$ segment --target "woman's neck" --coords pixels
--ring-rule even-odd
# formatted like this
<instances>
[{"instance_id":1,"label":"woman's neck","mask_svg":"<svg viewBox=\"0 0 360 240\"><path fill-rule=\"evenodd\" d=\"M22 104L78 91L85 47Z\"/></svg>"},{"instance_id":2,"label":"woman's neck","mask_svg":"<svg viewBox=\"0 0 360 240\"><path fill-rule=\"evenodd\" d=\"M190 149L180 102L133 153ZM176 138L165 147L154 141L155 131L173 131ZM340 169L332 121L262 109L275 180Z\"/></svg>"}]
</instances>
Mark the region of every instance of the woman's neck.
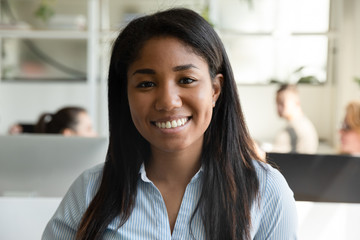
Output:
<instances>
[{"instance_id":1,"label":"woman's neck","mask_svg":"<svg viewBox=\"0 0 360 240\"><path fill-rule=\"evenodd\" d=\"M175 152L165 152L158 149L152 148L152 155L150 161L145 165L148 178L154 182L159 182L173 184L171 183L179 184L183 184L186 186L200 168L201 164L200 156L201 158L201 149L194 151L193 149L189 150L189 149L181 151Z\"/></svg>"}]
</instances>

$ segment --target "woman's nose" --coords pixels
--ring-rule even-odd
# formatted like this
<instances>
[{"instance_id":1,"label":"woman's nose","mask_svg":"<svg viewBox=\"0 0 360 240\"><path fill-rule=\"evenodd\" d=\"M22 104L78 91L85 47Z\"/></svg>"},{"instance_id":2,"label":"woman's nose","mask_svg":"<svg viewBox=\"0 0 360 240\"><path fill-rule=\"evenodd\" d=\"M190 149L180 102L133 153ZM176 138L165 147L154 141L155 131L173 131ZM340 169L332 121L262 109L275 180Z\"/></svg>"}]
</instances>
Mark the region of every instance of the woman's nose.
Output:
<instances>
[{"instance_id":1,"label":"woman's nose","mask_svg":"<svg viewBox=\"0 0 360 240\"><path fill-rule=\"evenodd\" d=\"M159 89L156 94L157 94L156 99L155 105L155 109L159 111L170 111L176 108L178 108L182 106L182 102L181 98L179 94L179 90L177 86L173 86L176 84L165 84L167 85L160 86Z\"/></svg>"}]
</instances>

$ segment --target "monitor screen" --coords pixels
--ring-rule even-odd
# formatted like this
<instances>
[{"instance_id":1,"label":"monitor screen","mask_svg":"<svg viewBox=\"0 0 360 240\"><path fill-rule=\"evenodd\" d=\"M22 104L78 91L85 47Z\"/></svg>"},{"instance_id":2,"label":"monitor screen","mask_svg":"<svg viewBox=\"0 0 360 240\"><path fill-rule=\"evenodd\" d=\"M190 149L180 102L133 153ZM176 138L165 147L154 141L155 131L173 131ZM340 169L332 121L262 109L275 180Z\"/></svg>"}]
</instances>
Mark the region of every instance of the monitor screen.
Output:
<instances>
[{"instance_id":1,"label":"monitor screen","mask_svg":"<svg viewBox=\"0 0 360 240\"><path fill-rule=\"evenodd\" d=\"M94 138L74 137L65 137L61 135L39 134L24 134L16 136L0 136L0 196L37 196L62 197L75 179L85 170L89 168L105 161L108 143L107 138L99 137Z\"/></svg>"},{"instance_id":2,"label":"monitor screen","mask_svg":"<svg viewBox=\"0 0 360 240\"><path fill-rule=\"evenodd\" d=\"M344 155L306 154L267 153L267 158L269 162L276 165L287 181L294 194L296 200L301 201L330 202L360 203L360 157Z\"/></svg>"}]
</instances>

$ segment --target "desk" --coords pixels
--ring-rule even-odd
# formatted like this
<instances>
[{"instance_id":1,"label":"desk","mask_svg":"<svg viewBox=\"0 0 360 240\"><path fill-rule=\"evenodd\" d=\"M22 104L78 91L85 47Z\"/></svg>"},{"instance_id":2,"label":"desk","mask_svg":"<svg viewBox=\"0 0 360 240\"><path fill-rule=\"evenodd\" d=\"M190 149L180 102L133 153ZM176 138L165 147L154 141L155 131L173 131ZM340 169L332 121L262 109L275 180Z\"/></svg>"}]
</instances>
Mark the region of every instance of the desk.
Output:
<instances>
[{"instance_id":1,"label":"desk","mask_svg":"<svg viewBox=\"0 0 360 240\"><path fill-rule=\"evenodd\" d=\"M356 240L360 239L360 204L348 203L329 203L297 201L296 203L299 221L299 240Z\"/></svg>"},{"instance_id":2,"label":"desk","mask_svg":"<svg viewBox=\"0 0 360 240\"><path fill-rule=\"evenodd\" d=\"M7 240L18 240L22 239L31 240L39 240L47 223L54 213L62 198L36 198L28 197L24 198L20 197L0 197L0 239Z\"/></svg>"}]
</instances>

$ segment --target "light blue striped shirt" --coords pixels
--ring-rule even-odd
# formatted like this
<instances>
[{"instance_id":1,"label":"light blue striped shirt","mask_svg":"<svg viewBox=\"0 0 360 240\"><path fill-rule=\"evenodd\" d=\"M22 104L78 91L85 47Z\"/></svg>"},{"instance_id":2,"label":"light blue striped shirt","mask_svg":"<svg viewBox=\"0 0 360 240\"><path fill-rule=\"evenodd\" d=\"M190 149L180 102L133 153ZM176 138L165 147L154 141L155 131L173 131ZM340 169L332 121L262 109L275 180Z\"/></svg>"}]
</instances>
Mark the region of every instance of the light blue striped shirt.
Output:
<instances>
[{"instance_id":1,"label":"light blue striped shirt","mask_svg":"<svg viewBox=\"0 0 360 240\"><path fill-rule=\"evenodd\" d=\"M171 233L165 203L158 189L146 176L145 168L141 166L136 201L134 209L130 217L124 225L118 230L119 218L115 218L109 225L103 237L107 240L167 239L180 240L192 239L189 227L190 219L200 196L202 183L202 169L194 176L188 185L184 194L173 232ZM275 169L269 165L255 162L255 165L260 184L260 203L256 200L251 210L251 219L252 223L251 234L252 239L261 240L290 240L297 239L297 215L293 194L283 176ZM48 223L42 236L42 240L75 239L75 235L82 216L95 194L100 184L103 165L99 165L86 171L75 181L66 194L55 213ZM204 227L198 210L191 224L192 232L196 240L205 239ZM264 168L259 165L263 164Z\"/></svg>"}]
</instances>

